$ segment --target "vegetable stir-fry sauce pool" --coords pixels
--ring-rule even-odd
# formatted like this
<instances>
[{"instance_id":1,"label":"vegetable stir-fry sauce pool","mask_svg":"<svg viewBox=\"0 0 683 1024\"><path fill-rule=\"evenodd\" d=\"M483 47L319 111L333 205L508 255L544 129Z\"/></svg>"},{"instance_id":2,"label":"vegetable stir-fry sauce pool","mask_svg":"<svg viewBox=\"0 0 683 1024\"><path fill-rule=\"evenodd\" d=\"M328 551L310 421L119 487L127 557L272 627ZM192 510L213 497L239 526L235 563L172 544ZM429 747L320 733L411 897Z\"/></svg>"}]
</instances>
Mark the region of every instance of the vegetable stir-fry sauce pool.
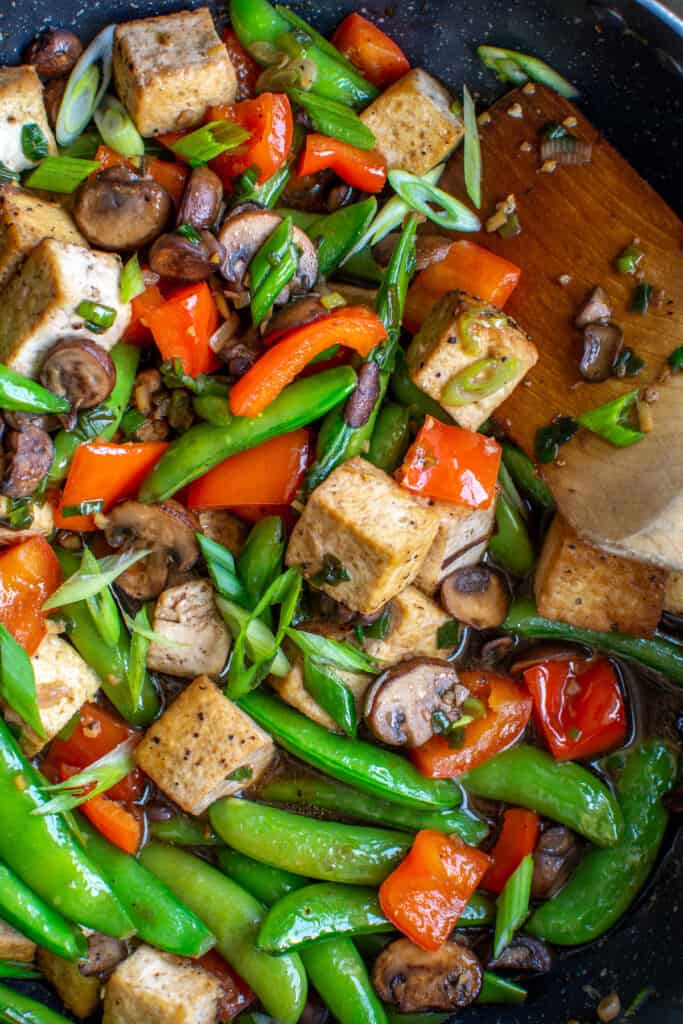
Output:
<instances>
[{"instance_id":1,"label":"vegetable stir-fry sauce pool","mask_svg":"<svg viewBox=\"0 0 683 1024\"><path fill-rule=\"evenodd\" d=\"M45 31L31 44L22 67L0 67L0 698L0 978L45 978L70 1014L123 1024L438 1022L473 1004L521 1005L561 950L593 942L624 919L651 876L680 803L676 724L683 673L681 551L666 540L601 545L557 484L559 469L610 484L609 464L658 434L658 401L683 368L683 349L674 345L650 371L635 328L667 304L648 239L625 237L606 265L598 261L567 326L576 342L559 398L543 375L556 339L526 332L535 283L526 240L558 224L530 222L518 194L485 186L516 161L551 207L595 159L620 161L572 104L572 84L535 56L482 45L479 56L513 91L485 111L462 81L452 93L360 13L344 18L330 41L286 7L259 0L233 0L224 26L205 8L111 25L88 43L73 25ZM65 1019L10 984L0 983L0 1019L54 1024ZM603 1023L620 1017L620 993L609 993L597 1009ZM558 296L573 282L571 260L555 285Z\"/></svg>"}]
</instances>

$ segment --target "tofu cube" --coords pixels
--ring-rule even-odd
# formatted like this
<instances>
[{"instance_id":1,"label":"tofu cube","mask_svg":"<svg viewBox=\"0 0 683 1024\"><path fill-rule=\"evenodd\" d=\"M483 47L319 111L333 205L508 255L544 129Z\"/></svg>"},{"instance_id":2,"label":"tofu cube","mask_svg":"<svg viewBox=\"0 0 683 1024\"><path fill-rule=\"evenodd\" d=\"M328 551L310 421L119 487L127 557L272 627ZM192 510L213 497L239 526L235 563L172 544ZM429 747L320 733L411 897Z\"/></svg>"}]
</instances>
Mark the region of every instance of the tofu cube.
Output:
<instances>
[{"instance_id":1,"label":"tofu cube","mask_svg":"<svg viewBox=\"0 0 683 1024\"><path fill-rule=\"evenodd\" d=\"M462 120L451 112L452 96L438 81L422 69L413 69L383 92L375 101L362 112L361 119L374 133L377 149L387 161L388 169L402 169L421 176L447 158L463 138L464 128Z\"/></svg>"},{"instance_id":2,"label":"tofu cube","mask_svg":"<svg viewBox=\"0 0 683 1024\"><path fill-rule=\"evenodd\" d=\"M137 762L163 792L187 812L194 815L199 815L218 799L241 790L257 781L274 758L274 745L270 736L255 723L220 691L208 677L199 677L187 688L149 729L136 749Z\"/></svg>"},{"instance_id":3,"label":"tofu cube","mask_svg":"<svg viewBox=\"0 0 683 1024\"><path fill-rule=\"evenodd\" d=\"M37 958L38 966L46 979L54 988L67 1009L81 1019L89 1017L99 1006L102 981L94 976L87 977L82 974L77 963L73 963L57 956L48 950L39 948Z\"/></svg>"},{"instance_id":4,"label":"tofu cube","mask_svg":"<svg viewBox=\"0 0 683 1024\"><path fill-rule=\"evenodd\" d=\"M0 362L29 377L37 378L44 359L54 344L65 336L90 340L108 351L122 336L130 320L130 304L120 302L119 285L122 265L119 255L92 251L79 245L48 238L38 244L0 292L0 307L4 311L0 321ZM117 313L112 326L98 334L89 330L83 317L75 313L78 305L87 300L109 307Z\"/></svg>"},{"instance_id":5,"label":"tofu cube","mask_svg":"<svg viewBox=\"0 0 683 1024\"><path fill-rule=\"evenodd\" d=\"M18 931L4 920L0 920L0 959L25 963L33 963L36 951L36 944Z\"/></svg>"},{"instance_id":6,"label":"tofu cube","mask_svg":"<svg viewBox=\"0 0 683 1024\"><path fill-rule=\"evenodd\" d=\"M12 171L19 172L35 166L36 162L25 154L22 147L22 129L25 125L36 124L47 140L49 154L58 154L57 146L51 129L49 125L44 103L42 84L33 66L26 65L15 67L0 67L0 162Z\"/></svg>"},{"instance_id":7,"label":"tofu cube","mask_svg":"<svg viewBox=\"0 0 683 1024\"><path fill-rule=\"evenodd\" d=\"M208 509L197 511L201 531L206 537L226 547L233 555L237 556L243 547L249 532L248 525L229 511L221 509Z\"/></svg>"},{"instance_id":8,"label":"tofu cube","mask_svg":"<svg viewBox=\"0 0 683 1024\"><path fill-rule=\"evenodd\" d=\"M56 203L50 202L10 184L0 187L0 288L4 285L29 253L46 237L83 246L88 246L67 211Z\"/></svg>"},{"instance_id":9,"label":"tofu cube","mask_svg":"<svg viewBox=\"0 0 683 1024\"><path fill-rule=\"evenodd\" d=\"M654 632L662 613L668 574L666 570L606 553L584 542L566 522L556 515L546 537L536 571L534 584L537 608L540 615L576 626L605 632L614 631L637 636L649 636Z\"/></svg>"},{"instance_id":10,"label":"tofu cube","mask_svg":"<svg viewBox=\"0 0 683 1024\"><path fill-rule=\"evenodd\" d=\"M537 349L517 324L499 310L460 290L449 293L437 302L409 346L406 356L410 376L414 384L437 401L460 426L475 431L515 388L538 359ZM508 360L515 360L513 372L502 386L489 395L462 405L449 405L441 399L443 389L450 379L483 359L496 359L501 370Z\"/></svg>"},{"instance_id":11,"label":"tofu cube","mask_svg":"<svg viewBox=\"0 0 683 1024\"><path fill-rule=\"evenodd\" d=\"M217 676L225 665L230 647L230 635L216 608L212 584L206 579L194 579L164 590L156 602L153 626L154 630L169 641L169 646L152 640L148 651L147 664L151 670L182 678L193 679L201 675Z\"/></svg>"},{"instance_id":12,"label":"tofu cube","mask_svg":"<svg viewBox=\"0 0 683 1024\"><path fill-rule=\"evenodd\" d=\"M212 17L206 6L195 10L127 22L118 25L115 32L113 62L114 82L120 98L143 136L153 136L163 133L187 129L202 122L209 106L233 103L237 90L236 73L226 49L216 32Z\"/></svg>"},{"instance_id":13,"label":"tofu cube","mask_svg":"<svg viewBox=\"0 0 683 1024\"><path fill-rule=\"evenodd\" d=\"M675 615L679 615L683 613L683 573L675 572L671 572L668 578L666 585L664 603L664 610Z\"/></svg>"},{"instance_id":14,"label":"tofu cube","mask_svg":"<svg viewBox=\"0 0 683 1024\"><path fill-rule=\"evenodd\" d=\"M378 661L382 669L416 657L446 658L452 648L444 648L439 645L438 630L452 619L439 605L415 586L409 586L389 604L389 630L383 639L366 638L364 645L366 652Z\"/></svg>"},{"instance_id":15,"label":"tofu cube","mask_svg":"<svg viewBox=\"0 0 683 1024\"><path fill-rule=\"evenodd\" d=\"M219 979L192 960L159 951L143 944L115 970L105 988L103 1024L195 1024L212 1024L221 1019L219 1011L223 990Z\"/></svg>"},{"instance_id":16,"label":"tofu cube","mask_svg":"<svg viewBox=\"0 0 683 1024\"><path fill-rule=\"evenodd\" d=\"M461 568L477 564L482 558L494 529L495 515L495 501L487 508L476 509L446 501L434 501L433 506L440 516L440 525L435 539L416 579L417 586L427 594L433 594L448 575Z\"/></svg>"},{"instance_id":17,"label":"tofu cube","mask_svg":"<svg viewBox=\"0 0 683 1024\"><path fill-rule=\"evenodd\" d=\"M363 614L371 614L379 610L414 580L432 544L439 526L438 513L402 488L387 474L360 457L354 457L341 465L313 492L291 535L286 557L288 566L299 566L307 578L337 601ZM329 566L337 567L337 575L349 577L324 582L320 574Z\"/></svg>"}]
</instances>

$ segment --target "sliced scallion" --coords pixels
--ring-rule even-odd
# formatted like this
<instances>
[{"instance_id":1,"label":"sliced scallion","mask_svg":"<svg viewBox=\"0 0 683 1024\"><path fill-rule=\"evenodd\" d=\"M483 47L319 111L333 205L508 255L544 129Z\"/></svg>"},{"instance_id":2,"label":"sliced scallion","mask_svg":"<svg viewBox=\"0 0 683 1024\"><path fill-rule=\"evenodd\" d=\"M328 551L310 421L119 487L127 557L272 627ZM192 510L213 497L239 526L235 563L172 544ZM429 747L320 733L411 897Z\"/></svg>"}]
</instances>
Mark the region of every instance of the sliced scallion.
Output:
<instances>
[{"instance_id":1,"label":"sliced scallion","mask_svg":"<svg viewBox=\"0 0 683 1024\"><path fill-rule=\"evenodd\" d=\"M631 242L619 255L616 260L616 267L619 273L626 275L635 275L644 257L643 251L635 244Z\"/></svg>"},{"instance_id":2,"label":"sliced scallion","mask_svg":"<svg viewBox=\"0 0 683 1024\"><path fill-rule=\"evenodd\" d=\"M633 390L590 411L583 413L577 417L577 422L582 426L617 447L627 447L643 439L644 433L630 425L629 421L635 412L638 398L638 390Z\"/></svg>"},{"instance_id":3,"label":"sliced scallion","mask_svg":"<svg viewBox=\"0 0 683 1024\"><path fill-rule=\"evenodd\" d=\"M571 99L579 95L578 91L571 83L542 60L517 51L482 44L477 51L484 65L494 71L502 80L520 84L527 79L531 79L550 88L566 98Z\"/></svg>"},{"instance_id":4,"label":"sliced scallion","mask_svg":"<svg viewBox=\"0 0 683 1024\"><path fill-rule=\"evenodd\" d=\"M109 85L112 73L113 45L115 24L104 28L93 40L83 53L71 72L59 111L56 128L56 138L60 146L69 146L85 130Z\"/></svg>"},{"instance_id":5,"label":"sliced scallion","mask_svg":"<svg viewBox=\"0 0 683 1024\"><path fill-rule=\"evenodd\" d=\"M420 178L407 171L393 170L388 175L389 181L396 192L409 207L421 213L445 230L472 232L480 230L481 223L478 217L457 199L429 182L425 177Z\"/></svg>"},{"instance_id":6,"label":"sliced scallion","mask_svg":"<svg viewBox=\"0 0 683 1024\"><path fill-rule=\"evenodd\" d=\"M20 178L19 173L10 169L7 165L0 161L0 183L11 182L19 182Z\"/></svg>"},{"instance_id":7,"label":"sliced scallion","mask_svg":"<svg viewBox=\"0 0 683 1024\"><path fill-rule=\"evenodd\" d=\"M179 155L187 159L192 167L204 164L222 153L236 148L249 138L249 133L232 122L225 120L217 120L209 123L173 143L170 148Z\"/></svg>"},{"instance_id":8,"label":"sliced scallion","mask_svg":"<svg viewBox=\"0 0 683 1024\"><path fill-rule=\"evenodd\" d=\"M101 758L68 779L59 783L45 787L46 791L57 793L54 797L46 803L35 808L31 813L40 815L62 813L73 809L92 798L110 789L136 768L134 750L138 740L138 736L131 736Z\"/></svg>"},{"instance_id":9,"label":"sliced scallion","mask_svg":"<svg viewBox=\"0 0 683 1024\"><path fill-rule=\"evenodd\" d=\"M334 640L324 636L295 628L288 628L285 635L306 655L314 657L324 664L331 665L339 669L354 672L365 672L376 673L378 669L376 661L349 643Z\"/></svg>"},{"instance_id":10,"label":"sliced scallion","mask_svg":"<svg viewBox=\"0 0 683 1024\"><path fill-rule=\"evenodd\" d=\"M247 654L253 662L257 662L268 656L274 645L275 637L271 630L259 619L253 619L249 622L246 634L245 646ZM238 635L241 629L250 618L250 612L234 602L221 597L216 597L216 604L234 638ZM270 668L270 674L285 677L291 669L291 665L283 652L279 649Z\"/></svg>"},{"instance_id":11,"label":"sliced scallion","mask_svg":"<svg viewBox=\"0 0 683 1024\"><path fill-rule=\"evenodd\" d=\"M372 149L376 143L375 135L370 128L363 123L358 115L352 109L345 105L296 88L288 88L287 93L308 115L315 130L327 136L341 139L358 148L368 150Z\"/></svg>"},{"instance_id":12,"label":"sliced scallion","mask_svg":"<svg viewBox=\"0 0 683 1024\"><path fill-rule=\"evenodd\" d=\"M105 96L94 113L94 120L105 144L118 153L126 157L142 156L145 151L144 142L130 116L118 99L111 96Z\"/></svg>"},{"instance_id":13,"label":"sliced scallion","mask_svg":"<svg viewBox=\"0 0 683 1024\"><path fill-rule=\"evenodd\" d=\"M84 132L68 146L62 148L60 155L88 160L94 160L98 149L103 143L102 137L98 131L93 130Z\"/></svg>"},{"instance_id":14,"label":"sliced scallion","mask_svg":"<svg viewBox=\"0 0 683 1024\"><path fill-rule=\"evenodd\" d=\"M64 506L60 511L62 518L68 518L77 516L94 515L102 511L103 505L103 499L87 500L75 505Z\"/></svg>"},{"instance_id":15,"label":"sliced scallion","mask_svg":"<svg viewBox=\"0 0 683 1024\"><path fill-rule=\"evenodd\" d=\"M135 253L124 265L121 273L119 289L121 303L127 303L140 294L145 290L145 285L143 275L141 270L137 253Z\"/></svg>"},{"instance_id":16,"label":"sliced scallion","mask_svg":"<svg viewBox=\"0 0 683 1024\"><path fill-rule=\"evenodd\" d=\"M51 596L42 606L42 611L45 612L86 599L99 593L111 584L124 572L133 565L151 553L148 548L118 556L107 556L99 560L99 573L86 573L80 568L67 579Z\"/></svg>"},{"instance_id":17,"label":"sliced scallion","mask_svg":"<svg viewBox=\"0 0 683 1024\"><path fill-rule=\"evenodd\" d=\"M482 400L498 392L515 378L521 368L521 361L516 357L509 357L504 360L486 357L475 361L449 379L441 392L441 400L444 404L452 406L461 406Z\"/></svg>"},{"instance_id":18,"label":"sliced scallion","mask_svg":"<svg viewBox=\"0 0 683 1024\"><path fill-rule=\"evenodd\" d=\"M566 416L557 416L550 425L538 429L535 436L535 453L538 463L545 464L553 461L558 457L560 447L570 441L575 435L579 428L579 424L574 418Z\"/></svg>"},{"instance_id":19,"label":"sliced scallion","mask_svg":"<svg viewBox=\"0 0 683 1024\"><path fill-rule=\"evenodd\" d=\"M355 737L357 729L357 715L355 699L350 687L327 665L308 655L304 660L304 687L311 696L330 716L346 735Z\"/></svg>"},{"instance_id":20,"label":"sliced scallion","mask_svg":"<svg viewBox=\"0 0 683 1024\"><path fill-rule=\"evenodd\" d=\"M133 706L137 705L146 674L147 656L151 641L147 634L151 629L146 606L142 605L132 622L131 629L130 651L126 673Z\"/></svg>"},{"instance_id":21,"label":"sliced scallion","mask_svg":"<svg viewBox=\"0 0 683 1024\"><path fill-rule=\"evenodd\" d=\"M85 322L84 326L92 332L98 334L103 333L112 326L116 318L116 310L108 306L88 300L83 300L76 308L75 312L77 316L82 317Z\"/></svg>"},{"instance_id":22,"label":"sliced scallion","mask_svg":"<svg viewBox=\"0 0 683 1024\"><path fill-rule=\"evenodd\" d=\"M35 676L32 661L24 648L7 629L4 625L0 623L0 697L11 708L43 739L46 735L41 719L37 698Z\"/></svg>"},{"instance_id":23,"label":"sliced scallion","mask_svg":"<svg viewBox=\"0 0 683 1024\"><path fill-rule=\"evenodd\" d=\"M64 194L73 193L86 178L100 167L100 162L64 156L47 156L33 171L26 180L25 184L30 188L44 190Z\"/></svg>"},{"instance_id":24,"label":"sliced scallion","mask_svg":"<svg viewBox=\"0 0 683 1024\"><path fill-rule=\"evenodd\" d=\"M650 300L654 291L654 287L646 283L641 283L636 286L633 292L630 308L630 312L638 313L643 315L648 312Z\"/></svg>"},{"instance_id":25,"label":"sliced scallion","mask_svg":"<svg viewBox=\"0 0 683 1024\"><path fill-rule=\"evenodd\" d=\"M517 930L522 927L529 913L529 907L534 866L532 854L527 854L522 860L513 873L508 879L498 900L494 940L494 958L499 957L512 940Z\"/></svg>"},{"instance_id":26,"label":"sliced scallion","mask_svg":"<svg viewBox=\"0 0 683 1024\"><path fill-rule=\"evenodd\" d=\"M38 124L34 122L30 122L23 125L21 129L20 139L22 151L27 160L36 163L47 156L49 151L48 140Z\"/></svg>"},{"instance_id":27,"label":"sliced scallion","mask_svg":"<svg viewBox=\"0 0 683 1024\"><path fill-rule=\"evenodd\" d=\"M183 223L176 229L177 233L194 244L200 244L202 240L200 234L193 225L189 223Z\"/></svg>"},{"instance_id":28,"label":"sliced scallion","mask_svg":"<svg viewBox=\"0 0 683 1024\"><path fill-rule=\"evenodd\" d=\"M468 195L478 210L481 206L482 165L481 151L475 107L469 88L464 84L463 91L464 151L464 171L465 183Z\"/></svg>"},{"instance_id":29,"label":"sliced scallion","mask_svg":"<svg viewBox=\"0 0 683 1024\"><path fill-rule=\"evenodd\" d=\"M124 620L127 627L132 635L138 634L146 640L154 643L160 646L175 649L188 648L191 644L173 640L170 638L154 630L150 625L148 614L141 615L140 612L147 609L140 609L134 618L132 618L124 612Z\"/></svg>"}]
</instances>

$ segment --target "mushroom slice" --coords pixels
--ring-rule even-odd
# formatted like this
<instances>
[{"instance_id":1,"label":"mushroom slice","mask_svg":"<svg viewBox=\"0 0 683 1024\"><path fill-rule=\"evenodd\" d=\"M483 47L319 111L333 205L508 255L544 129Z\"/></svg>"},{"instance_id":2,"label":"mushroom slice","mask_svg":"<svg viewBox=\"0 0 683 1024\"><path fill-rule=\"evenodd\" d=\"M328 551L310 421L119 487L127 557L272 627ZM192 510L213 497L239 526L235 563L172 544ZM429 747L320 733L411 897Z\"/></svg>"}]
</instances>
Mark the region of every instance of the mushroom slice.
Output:
<instances>
[{"instance_id":1,"label":"mushroom slice","mask_svg":"<svg viewBox=\"0 0 683 1024\"><path fill-rule=\"evenodd\" d=\"M55 394L68 399L75 409L87 409L92 408L108 398L112 391L116 381L116 371L113 361L105 350L94 342L75 337L62 339L50 349L42 366L40 377L41 383Z\"/></svg>"},{"instance_id":2,"label":"mushroom slice","mask_svg":"<svg viewBox=\"0 0 683 1024\"><path fill-rule=\"evenodd\" d=\"M192 170L185 188L179 208L176 222L178 226L189 224L198 230L211 228L216 222L219 216L223 200L224 191L222 182L218 175L205 165L200 165Z\"/></svg>"},{"instance_id":3,"label":"mushroom slice","mask_svg":"<svg viewBox=\"0 0 683 1024\"><path fill-rule=\"evenodd\" d=\"M457 942L448 941L436 952L427 952L403 937L391 943L381 952L374 965L372 979L376 992L384 1002L396 1004L401 1013L414 1013L430 1010L449 1010L468 1006L476 1000L481 989L483 973L478 957L472 950Z\"/></svg>"},{"instance_id":4,"label":"mushroom slice","mask_svg":"<svg viewBox=\"0 0 683 1024\"><path fill-rule=\"evenodd\" d=\"M365 701L364 717L370 729L379 740L391 746L417 747L428 741L434 734L435 715L445 715L451 723L461 718L461 707L469 692L460 682L455 668L447 662L429 658L417 658L399 664L382 674L369 689Z\"/></svg>"},{"instance_id":5,"label":"mushroom slice","mask_svg":"<svg viewBox=\"0 0 683 1024\"><path fill-rule=\"evenodd\" d=\"M601 286L597 286L593 290L579 311L575 318L575 326L582 329L589 324L602 323L609 323L612 314L609 295Z\"/></svg>"},{"instance_id":6,"label":"mushroom slice","mask_svg":"<svg viewBox=\"0 0 683 1024\"><path fill-rule=\"evenodd\" d=\"M497 958L490 961L487 966L493 969L497 969L530 972L541 974L549 972L552 967L552 957L546 944L542 941L527 935L518 934Z\"/></svg>"},{"instance_id":7,"label":"mushroom slice","mask_svg":"<svg viewBox=\"0 0 683 1024\"><path fill-rule=\"evenodd\" d=\"M499 627L506 617L509 605L509 595L501 577L486 566L478 565L459 569L444 580L441 587L441 602L446 611L457 620L480 630Z\"/></svg>"},{"instance_id":8,"label":"mushroom slice","mask_svg":"<svg viewBox=\"0 0 683 1024\"><path fill-rule=\"evenodd\" d=\"M34 492L50 469L54 455L54 445L48 433L40 428L29 423L20 430L8 429L4 435L4 452L2 456L2 482L0 486L0 493L12 499L28 498Z\"/></svg>"},{"instance_id":9,"label":"mushroom slice","mask_svg":"<svg viewBox=\"0 0 683 1024\"><path fill-rule=\"evenodd\" d=\"M316 296L308 296L288 303L273 315L268 324L268 333L282 332L291 330L305 325L328 315L329 311Z\"/></svg>"},{"instance_id":10,"label":"mushroom slice","mask_svg":"<svg viewBox=\"0 0 683 1024\"><path fill-rule=\"evenodd\" d=\"M151 548L149 555L132 566L118 578L117 583L130 597L140 600L149 600L158 596L166 585L170 567L184 573L192 568L200 555L194 532L199 528L196 519L178 503L172 500L155 505L147 505L132 500L124 502L112 509L104 523L105 536L110 546L128 551Z\"/></svg>"},{"instance_id":11,"label":"mushroom slice","mask_svg":"<svg viewBox=\"0 0 683 1024\"><path fill-rule=\"evenodd\" d=\"M196 282L208 279L214 269L208 248L201 239L195 242L178 233L164 233L157 238L151 247L149 254L149 263L152 270L164 278L189 282Z\"/></svg>"},{"instance_id":12,"label":"mushroom slice","mask_svg":"<svg viewBox=\"0 0 683 1024\"><path fill-rule=\"evenodd\" d=\"M445 259L453 245L455 240L441 236L431 234L417 235L416 242L416 270L420 271L435 263L440 262ZM373 254L377 262L382 266L387 266L389 262L400 237L397 231L386 236L373 247Z\"/></svg>"},{"instance_id":13,"label":"mushroom slice","mask_svg":"<svg viewBox=\"0 0 683 1024\"><path fill-rule=\"evenodd\" d=\"M92 932L87 936L88 950L87 958L79 963L79 969L81 974L86 977L96 977L105 979L111 974L117 965L125 959L128 954L128 948L126 942L98 932Z\"/></svg>"},{"instance_id":14,"label":"mushroom slice","mask_svg":"<svg viewBox=\"0 0 683 1024\"><path fill-rule=\"evenodd\" d=\"M623 333L620 327L611 322L606 324L598 323L591 323L586 326L583 334L584 348L579 367L581 373L584 378L592 382L602 382L608 379L612 374L615 361L621 350L623 343Z\"/></svg>"},{"instance_id":15,"label":"mushroom slice","mask_svg":"<svg viewBox=\"0 0 683 1024\"><path fill-rule=\"evenodd\" d=\"M249 265L257 252L281 222L281 217L267 211L254 211L250 210L229 218L223 225L218 235L218 240L224 247L225 253L221 268L224 278L235 287L241 287L246 277ZM288 301L290 294L309 291L316 282L318 271L318 262L316 250L312 242L302 230L295 226L293 230L295 244L301 251L297 273L290 283L278 296L277 303L282 304Z\"/></svg>"},{"instance_id":16,"label":"mushroom slice","mask_svg":"<svg viewBox=\"0 0 683 1024\"><path fill-rule=\"evenodd\" d=\"M125 167L113 167L101 172L81 186L76 196L73 212L74 218L80 230L91 244L105 250L117 251L136 249L151 242L162 233L171 216L173 205L171 197L165 189L152 179L140 177Z\"/></svg>"},{"instance_id":17,"label":"mushroom slice","mask_svg":"<svg viewBox=\"0 0 683 1024\"><path fill-rule=\"evenodd\" d=\"M549 899L557 893L567 881L577 866L581 855L581 847L575 834L564 826L552 826L542 832L533 855L534 865L531 894L533 899Z\"/></svg>"}]
</instances>

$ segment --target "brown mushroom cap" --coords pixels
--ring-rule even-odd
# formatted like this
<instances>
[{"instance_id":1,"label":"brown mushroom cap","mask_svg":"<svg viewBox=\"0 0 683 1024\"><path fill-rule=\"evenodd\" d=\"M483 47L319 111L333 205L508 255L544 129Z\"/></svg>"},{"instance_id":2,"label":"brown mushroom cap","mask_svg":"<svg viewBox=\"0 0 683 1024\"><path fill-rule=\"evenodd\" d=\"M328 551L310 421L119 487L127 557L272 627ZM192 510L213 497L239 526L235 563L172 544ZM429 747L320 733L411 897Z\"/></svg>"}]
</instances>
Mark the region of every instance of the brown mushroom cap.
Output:
<instances>
[{"instance_id":1,"label":"brown mushroom cap","mask_svg":"<svg viewBox=\"0 0 683 1024\"><path fill-rule=\"evenodd\" d=\"M223 200L224 191L221 179L207 165L201 165L193 169L189 177L182 197L177 216L177 225L189 224L198 230L211 228L216 222L220 213Z\"/></svg>"},{"instance_id":2,"label":"brown mushroom cap","mask_svg":"<svg viewBox=\"0 0 683 1024\"><path fill-rule=\"evenodd\" d=\"M171 215L173 205L171 197L166 190L152 179L140 177L125 167L115 167L104 170L83 184L77 192L73 213L78 227L90 243L98 248L114 251L136 249L151 242L162 233Z\"/></svg>"},{"instance_id":3,"label":"brown mushroom cap","mask_svg":"<svg viewBox=\"0 0 683 1024\"><path fill-rule=\"evenodd\" d=\"M441 602L446 611L457 620L480 630L499 627L506 617L509 605L509 595L501 577L486 566L478 565L457 570L445 579L441 586Z\"/></svg>"},{"instance_id":4,"label":"brown mushroom cap","mask_svg":"<svg viewBox=\"0 0 683 1024\"><path fill-rule=\"evenodd\" d=\"M417 658L399 664L382 674L368 690L365 700L364 717L370 729L380 741L393 746L417 747L429 740L434 734L434 713L439 712L455 723L461 716L461 706L469 692L460 682L455 668L447 662L429 658Z\"/></svg>"},{"instance_id":5,"label":"brown mushroom cap","mask_svg":"<svg viewBox=\"0 0 683 1024\"><path fill-rule=\"evenodd\" d=\"M621 350L623 343L623 333L620 327L611 322L606 324L602 323L589 323L584 329L583 338L584 346L579 368L583 377L592 382L602 382L608 379L612 374L614 363Z\"/></svg>"},{"instance_id":6,"label":"brown mushroom cap","mask_svg":"<svg viewBox=\"0 0 683 1024\"><path fill-rule=\"evenodd\" d=\"M253 257L281 222L282 218L276 214L261 210L249 210L230 217L224 223L218 235L218 241L224 246L225 254L221 267L224 278L237 288L242 286ZM293 230L294 244L302 251L296 275L278 297L277 304L287 303L291 292L308 292L315 283L318 273L318 262L316 249L306 234L296 226Z\"/></svg>"},{"instance_id":7,"label":"brown mushroom cap","mask_svg":"<svg viewBox=\"0 0 683 1024\"><path fill-rule=\"evenodd\" d=\"M434 263L440 262L445 259L454 244L454 240L442 236L431 234L417 235L416 242L416 270L422 270ZM374 246L373 252L376 262L385 267L389 262L400 237L399 232L393 232L386 236Z\"/></svg>"},{"instance_id":8,"label":"brown mushroom cap","mask_svg":"<svg viewBox=\"0 0 683 1024\"><path fill-rule=\"evenodd\" d=\"M373 361L366 361L362 366L359 372L356 386L344 405L343 418L347 425L355 429L359 428L369 421L379 395L380 383L380 374L379 365Z\"/></svg>"},{"instance_id":9,"label":"brown mushroom cap","mask_svg":"<svg viewBox=\"0 0 683 1024\"><path fill-rule=\"evenodd\" d=\"M538 973L548 973L552 967L552 957L546 944L541 940L519 933L497 958L490 960L487 966L493 969L508 970Z\"/></svg>"},{"instance_id":10,"label":"brown mushroom cap","mask_svg":"<svg viewBox=\"0 0 683 1024\"><path fill-rule=\"evenodd\" d=\"M27 50L25 59L27 64L32 64L40 78L44 80L55 79L69 75L83 52L83 45L80 39L73 32L63 29L49 29L40 33Z\"/></svg>"},{"instance_id":11,"label":"brown mushroom cap","mask_svg":"<svg viewBox=\"0 0 683 1024\"><path fill-rule=\"evenodd\" d=\"M0 493L12 499L28 498L36 489L50 469L54 455L54 445L48 433L35 425L28 423L19 430L7 429L3 435L4 449L2 456L2 482L0 486Z\"/></svg>"},{"instance_id":12,"label":"brown mushroom cap","mask_svg":"<svg viewBox=\"0 0 683 1024\"><path fill-rule=\"evenodd\" d=\"M589 324L610 322L611 316L611 307L609 295L601 286L597 286L593 290L579 311L575 318L575 324L580 330Z\"/></svg>"},{"instance_id":13,"label":"brown mushroom cap","mask_svg":"<svg viewBox=\"0 0 683 1024\"><path fill-rule=\"evenodd\" d=\"M372 979L376 992L384 1002L396 1004L401 1013L413 1013L430 1010L449 1010L468 1006L475 1001L481 989L483 973L478 957L472 950L457 942L448 941L436 952L426 952L403 937L391 943L381 952L374 965Z\"/></svg>"},{"instance_id":14,"label":"brown mushroom cap","mask_svg":"<svg viewBox=\"0 0 683 1024\"><path fill-rule=\"evenodd\" d=\"M149 252L149 263L152 270L165 278L190 282L196 282L208 279L214 269L208 248L203 241L194 241L176 233L164 233L156 239Z\"/></svg>"},{"instance_id":15,"label":"brown mushroom cap","mask_svg":"<svg viewBox=\"0 0 683 1024\"><path fill-rule=\"evenodd\" d=\"M569 878L577 866L581 855L581 846L575 834L568 828L559 825L548 828L541 833L533 855L534 867L531 892L534 899L549 899L559 891Z\"/></svg>"},{"instance_id":16,"label":"brown mushroom cap","mask_svg":"<svg viewBox=\"0 0 683 1024\"><path fill-rule=\"evenodd\" d=\"M268 322L268 332L272 333L291 330L315 321L329 314L329 310L325 307L317 296L309 296L302 298L296 299L281 307Z\"/></svg>"},{"instance_id":17,"label":"brown mushroom cap","mask_svg":"<svg viewBox=\"0 0 683 1024\"><path fill-rule=\"evenodd\" d=\"M107 517L104 530L107 541L113 547L128 550L151 549L150 554L132 566L118 578L117 583L129 596L141 600L148 600L157 596L165 587L171 565L180 572L188 571L198 559L199 551L195 536L198 525L194 517L178 503L172 500L155 505L146 505L129 499L112 509Z\"/></svg>"},{"instance_id":18,"label":"brown mushroom cap","mask_svg":"<svg viewBox=\"0 0 683 1024\"><path fill-rule=\"evenodd\" d=\"M41 383L56 395L67 398L75 409L89 409L104 401L111 393L116 381L116 370L113 362L108 353L97 343L79 338L64 338L53 346L48 353L43 363L40 374Z\"/></svg>"}]
</instances>

